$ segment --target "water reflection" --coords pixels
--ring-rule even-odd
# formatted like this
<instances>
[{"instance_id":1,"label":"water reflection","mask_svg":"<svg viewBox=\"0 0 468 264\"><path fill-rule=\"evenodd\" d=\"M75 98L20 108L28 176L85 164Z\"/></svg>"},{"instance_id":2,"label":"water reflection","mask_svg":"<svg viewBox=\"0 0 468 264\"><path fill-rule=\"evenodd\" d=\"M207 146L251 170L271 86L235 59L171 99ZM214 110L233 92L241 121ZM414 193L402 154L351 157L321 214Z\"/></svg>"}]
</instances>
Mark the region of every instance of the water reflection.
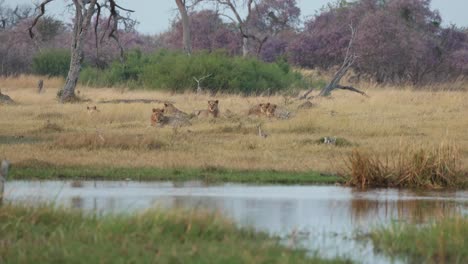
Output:
<instances>
[{"instance_id":1,"label":"water reflection","mask_svg":"<svg viewBox=\"0 0 468 264\"><path fill-rule=\"evenodd\" d=\"M351 238L355 229L367 230L373 226L387 224L393 220L423 223L436 218L458 215L467 215L468 192L417 192L391 189L373 190L364 192L336 186L256 186L233 184L216 185L212 186L197 182L173 183L169 182L149 183L127 182L65 182L55 181L39 182L13 181L6 186L5 198L7 202L37 203L41 201L102 213L134 212L156 207L163 208L192 209L200 209L218 212L232 219L240 226L251 226L257 229L285 237L284 243L291 246L300 245L319 252L323 256L345 255L364 263L383 263L394 262L373 252L372 245L358 243Z\"/></svg>"},{"instance_id":2,"label":"water reflection","mask_svg":"<svg viewBox=\"0 0 468 264\"><path fill-rule=\"evenodd\" d=\"M399 200L395 201L383 200L352 199L350 202L351 217L354 223L373 217L379 217L385 219L391 218L399 220L403 219L411 223L423 223L431 220L440 219L447 216L454 216L461 215L463 207L464 205L453 201L441 200Z\"/></svg>"}]
</instances>

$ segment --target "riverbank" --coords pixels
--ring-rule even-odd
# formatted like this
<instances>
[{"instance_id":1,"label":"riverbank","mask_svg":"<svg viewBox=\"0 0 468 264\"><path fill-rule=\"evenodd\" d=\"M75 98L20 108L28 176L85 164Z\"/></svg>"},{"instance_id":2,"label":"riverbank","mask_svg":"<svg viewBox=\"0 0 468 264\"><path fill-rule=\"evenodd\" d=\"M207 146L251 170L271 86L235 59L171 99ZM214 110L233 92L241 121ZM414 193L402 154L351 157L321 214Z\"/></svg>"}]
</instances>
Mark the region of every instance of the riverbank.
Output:
<instances>
[{"instance_id":1,"label":"riverbank","mask_svg":"<svg viewBox=\"0 0 468 264\"><path fill-rule=\"evenodd\" d=\"M19 167L12 167L10 174L10 180L54 180L58 179L65 180L126 180L149 181L189 181L194 180L208 182L224 182L262 184L327 184L344 183L343 178L336 176L326 175L316 172L287 172L269 170L263 171L233 170L211 167L199 169L181 168L156 168L152 167L132 168L93 167L89 166L61 167L51 166Z\"/></svg>"},{"instance_id":2,"label":"riverbank","mask_svg":"<svg viewBox=\"0 0 468 264\"><path fill-rule=\"evenodd\" d=\"M49 206L29 207L6 205L0 208L0 261L7 263L124 263L282 263L351 263L342 259L325 260L306 254L304 250L288 249L280 244L278 238L273 238L263 233L256 232L251 229L239 229L231 222L219 215L196 212L171 211L166 213L148 212L132 216L124 216L110 215L97 218L79 211L55 209Z\"/></svg>"}]
</instances>

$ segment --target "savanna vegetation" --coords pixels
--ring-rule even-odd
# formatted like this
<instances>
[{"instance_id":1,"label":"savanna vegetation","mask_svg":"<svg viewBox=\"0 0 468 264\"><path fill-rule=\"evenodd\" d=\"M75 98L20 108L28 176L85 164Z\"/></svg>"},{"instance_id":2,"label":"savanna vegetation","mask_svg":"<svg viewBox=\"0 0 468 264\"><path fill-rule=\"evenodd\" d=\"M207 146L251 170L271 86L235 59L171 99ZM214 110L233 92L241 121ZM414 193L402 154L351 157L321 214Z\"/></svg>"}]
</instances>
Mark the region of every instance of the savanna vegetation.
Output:
<instances>
[{"instance_id":1,"label":"savanna vegetation","mask_svg":"<svg viewBox=\"0 0 468 264\"><path fill-rule=\"evenodd\" d=\"M56 209L50 206L26 207L4 205L0 211L0 260L5 263L68 263L72 262L85 263L156 263L324 263L351 263L343 259L325 260L306 254L304 250L289 249L280 244L279 238L272 238L264 233L258 233L251 229L240 229L220 215L211 213L175 211L162 213L157 211L143 213L131 216L120 216L112 215L99 217L81 212Z\"/></svg>"},{"instance_id":2,"label":"savanna vegetation","mask_svg":"<svg viewBox=\"0 0 468 264\"><path fill-rule=\"evenodd\" d=\"M34 177L42 178L85 177L107 178L113 173L115 178L156 179L187 179L228 180L244 182L312 183L341 181L334 177L320 177L317 172L327 175L351 175L350 184L361 186L360 173L367 177L365 186L439 187L444 186L462 187L458 179L465 183L468 160L466 132L467 96L466 91L443 91L444 86L433 86L437 91L415 90L410 87L389 87L381 88L369 83L360 84L371 97L366 97L344 91L336 91L331 98L314 98L310 109L297 109L302 102L281 95L254 97L218 93L215 98L220 101L220 118L192 119L192 126L179 128L150 126L151 108L164 106L162 101L171 101L180 109L188 113L198 109L206 109L210 96L190 92L173 94L168 92L132 90L123 87L116 89L79 86L80 96L93 102L63 105L57 104L56 94L64 80L59 78L46 79L43 93L38 94L35 87L39 77L25 76L17 78L1 78L0 83L20 105L3 106L0 118L2 133L0 148L2 155L13 162L12 175L19 178ZM263 117L247 116L248 109L255 104L269 101L293 113L292 118L285 120ZM137 98L160 99L161 103L146 104L142 103L116 104L98 102L119 99L133 99ZM87 105L96 105L99 112L87 112ZM324 144L324 137L339 139L334 143ZM268 136L264 138L258 135L258 124ZM401 184L390 183L387 177L395 177ZM454 83L449 86L467 87L464 83ZM304 77L317 74L303 71ZM136 173L127 173L134 168ZM373 184L372 177L377 179Z\"/></svg>"}]
</instances>

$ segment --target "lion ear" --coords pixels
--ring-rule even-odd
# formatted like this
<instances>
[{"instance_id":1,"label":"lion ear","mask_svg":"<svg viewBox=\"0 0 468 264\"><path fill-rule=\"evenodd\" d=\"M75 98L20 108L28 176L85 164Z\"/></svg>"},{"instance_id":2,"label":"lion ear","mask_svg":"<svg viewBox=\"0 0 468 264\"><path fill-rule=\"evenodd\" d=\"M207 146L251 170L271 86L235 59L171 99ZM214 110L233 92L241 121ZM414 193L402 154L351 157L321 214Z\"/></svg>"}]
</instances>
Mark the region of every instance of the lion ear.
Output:
<instances>
[{"instance_id":1,"label":"lion ear","mask_svg":"<svg viewBox=\"0 0 468 264\"><path fill-rule=\"evenodd\" d=\"M87 110L91 109L89 108L91 107L87 106Z\"/></svg>"},{"instance_id":2,"label":"lion ear","mask_svg":"<svg viewBox=\"0 0 468 264\"><path fill-rule=\"evenodd\" d=\"M157 111L157 109L153 108L152 111L153 113Z\"/></svg>"},{"instance_id":3,"label":"lion ear","mask_svg":"<svg viewBox=\"0 0 468 264\"><path fill-rule=\"evenodd\" d=\"M215 100L215 103L218 104L219 102L219 100Z\"/></svg>"},{"instance_id":4,"label":"lion ear","mask_svg":"<svg viewBox=\"0 0 468 264\"><path fill-rule=\"evenodd\" d=\"M168 104L166 103L163 104L165 105L163 106L168 107Z\"/></svg>"},{"instance_id":5,"label":"lion ear","mask_svg":"<svg viewBox=\"0 0 468 264\"><path fill-rule=\"evenodd\" d=\"M160 112L163 113L164 113L164 109L161 109Z\"/></svg>"}]
</instances>

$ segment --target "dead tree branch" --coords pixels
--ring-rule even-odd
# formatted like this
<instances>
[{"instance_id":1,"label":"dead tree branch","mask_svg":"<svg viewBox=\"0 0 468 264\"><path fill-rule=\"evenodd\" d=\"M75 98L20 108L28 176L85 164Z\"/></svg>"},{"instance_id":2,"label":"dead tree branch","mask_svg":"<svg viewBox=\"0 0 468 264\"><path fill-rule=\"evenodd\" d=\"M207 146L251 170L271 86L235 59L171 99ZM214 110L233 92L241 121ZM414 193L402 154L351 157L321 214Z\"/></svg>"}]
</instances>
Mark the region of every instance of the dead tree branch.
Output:
<instances>
[{"instance_id":1,"label":"dead tree branch","mask_svg":"<svg viewBox=\"0 0 468 264\"><path fill-rule=\"evenodd\" d=\"M39 4L38 8L40 12L38 16L34 19L32 25L28 28L29 34L31 39L33 39L35 35L33 31L33 29L36 25L39 20L45 13L45 6L49 3L55 0L46 0Z\"/></svg>"},{"instance_id":2,"label":"dead tree branch","mask_svg":"<svg viewBox=\"0 0 468 264\"><path fill-rule=\"evenodd\" d=\"M338 89L353 91L361 94L367 96L365 93L353 87L349 86L343 86L338 84L342 78L353 65L358 57L352 50L356 35L356 31L353 26L350 25L351 35L350 40L346 49L345 56L342 64L333 77L329 84L320 91L319 96L329 96L333 90ZM315 89L311 88L303 95L298 99L306 99L309 94Z\"/></svg>"},{"instance_id":3,"label":"dead tree branch","mask_svg":"<svg viewBox=\"0 0 468 264\"><path fill-rule=\"evenodd\" d=\"M207 75L202 77L198 79L195 77L192 78L197 82L197 94L199 94L203 92L201 85L201 81L211 76L213 74L209 74Z\"/></svg>"}]
</instances>

